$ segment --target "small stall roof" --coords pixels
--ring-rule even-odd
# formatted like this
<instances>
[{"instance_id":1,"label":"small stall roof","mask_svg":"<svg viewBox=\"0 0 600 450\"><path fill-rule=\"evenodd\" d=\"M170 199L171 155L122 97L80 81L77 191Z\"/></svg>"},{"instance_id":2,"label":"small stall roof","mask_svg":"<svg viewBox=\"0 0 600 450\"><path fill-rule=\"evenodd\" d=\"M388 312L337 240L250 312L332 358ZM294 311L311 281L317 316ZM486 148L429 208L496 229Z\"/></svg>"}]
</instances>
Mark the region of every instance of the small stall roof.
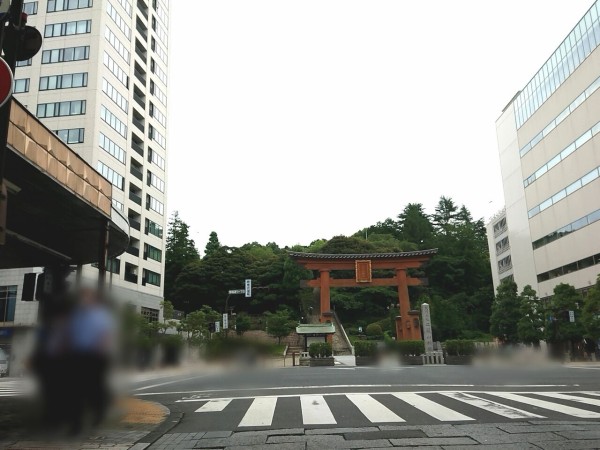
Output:
<instances>
[{"instance_id":1,"label":"small stall roof","mask_svg":"<svg viewBox=\"0 0 600 450\"><path fill-rule=\"evenodd\" d=\"M335 326L331 323L319 323L317 324L303 324L299 325L296 329L297 334L301 335L306 334L331 334L335 333Z\"/></svg>"}]
</instances>

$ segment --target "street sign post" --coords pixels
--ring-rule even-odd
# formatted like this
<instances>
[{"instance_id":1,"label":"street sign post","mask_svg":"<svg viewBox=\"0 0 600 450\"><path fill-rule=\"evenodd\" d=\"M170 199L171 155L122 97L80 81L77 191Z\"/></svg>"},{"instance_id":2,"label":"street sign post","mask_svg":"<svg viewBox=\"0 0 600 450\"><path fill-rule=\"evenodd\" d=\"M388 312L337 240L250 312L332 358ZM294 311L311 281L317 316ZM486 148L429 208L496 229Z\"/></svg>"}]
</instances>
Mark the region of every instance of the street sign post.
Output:
<instances>
[{"instance_id":1,"label":"street sign post","mask_svg":"<svg viewBox=\"0 0 600 450\"><path fill-rule=\"evenodd\" d=\"M228 315L229 314L225 313L223 315L223 329L225 329L225 330L229 328L228 325Z\"/></svg>"},{"instance_id":2,"label":"street sign post","mask_svg":"<svg viewBox=\"0 0 600 450\"><path fill-rule=\"evenodd\" d=\"M245 297L248 298L252 296L252 280L250 279L246 279L245 282Z\"/></svg>"},{"instance_id":3,"label":"street sign post","mask_svg":"<svg viewBox=\"0 0 600 450\"><path fill-rule=\"evenodd\" d=\"M575 321L575 316L574 311L569 311L569 319L571 323L574 323Z\"/></svg>"},{"instance_id":4,"label":"street sign post","mask_svg":"<svg viewBox=\"0 0 600 450\"><path fill-rule=\"evenodd\" d=\"M221 322L217 321L215 323L215 332L217 332L217 333L221 331L220 323Z\"/></svg>"},{"instance_id":5,"label":"street sign post","mask_svg":"<svg viewBox=\"0 0 600 450\"><path fill-rule=\"evenodd\" d=\"M228 291L228 294L232 295L235 294L245 294L245 289L233 289Z\"/></svg>"}]
</instances>

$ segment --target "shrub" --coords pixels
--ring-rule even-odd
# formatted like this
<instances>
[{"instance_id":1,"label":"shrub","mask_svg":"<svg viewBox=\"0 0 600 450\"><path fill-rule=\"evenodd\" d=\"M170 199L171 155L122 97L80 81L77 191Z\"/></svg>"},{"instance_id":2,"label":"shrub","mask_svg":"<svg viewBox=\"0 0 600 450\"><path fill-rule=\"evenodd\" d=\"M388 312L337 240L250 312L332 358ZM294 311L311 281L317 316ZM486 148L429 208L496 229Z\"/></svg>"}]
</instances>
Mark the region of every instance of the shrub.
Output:
<instances>
[{"instance_id":1,"label":"shrub","mask_svg":"<svg viewBox=\"0 0 600 450\"><path fill-rule=\"evenodd\" d=\"M464 356L473 355L475 351L475 345L473 341L469 340L448 340L444 342L445 349L447 354L451 356Z\"/></svg>"},{"instance_id":2,"label":"shrub","mask_svg":"<svg viewBox=\"0 0 600 450\"><path fill-rule=\"evenodd\" d=\"M383 335L383 331L381 327L378 323L370 323L366 328L366 334L369 336L381 336Z\"/></svg>"},{"instance_id":3,"label":"shrub","mask_svg":"<svg viewBox=\"0 0 600 450\"><path fill-rule=\"evenodd\" d=\"M424 341L420 340L404 340L400 341L397 341L396 346L398 349L401 356L419 356L423 354L425 350Z\"/></svg>"},{"instance_id":4,"label":"shrub","mask_svg":"<svg viewBox=\"0 0 600 450\"><path fill-rule=\"evenodd\" d=\"M370 341L356 341L354 345L355 351L355 356L362 357L366 357L375 356L377 351L377 343Z\"/></svg>"},{"instance_id":5,"label":"shrub","mask_svg":"<svg viewBox=\"0 0 600 450\"><path fill-rule=\"evenodd\" d=\"M312 343L309 347L309 353L310 357L315 358L324 357L328 357L332 356L332 345L326 342L322 342L320 343Z\"/></svg>"}]
</instances>

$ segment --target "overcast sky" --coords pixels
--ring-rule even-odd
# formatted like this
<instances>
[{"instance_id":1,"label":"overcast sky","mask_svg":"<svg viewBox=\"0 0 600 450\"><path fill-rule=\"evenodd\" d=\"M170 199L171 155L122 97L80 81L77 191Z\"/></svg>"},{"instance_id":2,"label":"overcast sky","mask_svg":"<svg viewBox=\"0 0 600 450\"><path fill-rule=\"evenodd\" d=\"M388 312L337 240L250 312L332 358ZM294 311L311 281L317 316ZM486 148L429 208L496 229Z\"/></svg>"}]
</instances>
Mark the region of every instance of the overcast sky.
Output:
<instances>
[{"instance_id":1,"label":"overcast sky","mask_svg":"<svg viewBox=\"0 0 600 450\"><path fill-rule=\"evenodd\" d=\"M291 245L353 232L399 213L407 202L421 202L429 213L443 194L468 207L476 218L487 218L504 206L494 123L513 95L526 84L592 4L593 0L392 0L291 0L170 0L171 23L169 97L168 212L178 211L202 251L211 231L216 231L223 244L235 246L254 241Z\"/></svg>"}]
</instances>

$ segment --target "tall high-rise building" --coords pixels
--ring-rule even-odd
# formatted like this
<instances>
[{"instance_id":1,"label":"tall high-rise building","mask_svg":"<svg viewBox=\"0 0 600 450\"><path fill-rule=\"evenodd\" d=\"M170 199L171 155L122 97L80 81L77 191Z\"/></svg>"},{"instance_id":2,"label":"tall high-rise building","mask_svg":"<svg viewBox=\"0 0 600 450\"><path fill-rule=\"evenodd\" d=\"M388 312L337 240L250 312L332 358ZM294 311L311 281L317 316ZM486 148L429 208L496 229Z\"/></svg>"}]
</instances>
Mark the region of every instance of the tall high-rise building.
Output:
<instances>
[{"instance_id":1,"label":"tall high-rise building","mask_svg":"<svg viewBox=\"0 0 600 450\"><path fill-rule=\"evenodd\" d=\"M167 145L166 138L169 7L168 0L26 0L24 10L28 15L28 24L37 28L43 36L42 50L31 59L17 64L14 89L15 97L72 148L113 184L113 206L129 219L131 240L127 252L109 263L114 294L122 301L133 304L144 315L158 318L163 289L166 214L165 210ZM31 268L0 272L0 303L13 304L0 311L0 328L35 323L37 311L36 303L23 301L23 282L25 274L42 270ZM82 275L97 278L97 268L85 266ZM30 301L30 288L26 287L27 296Z\"/></svg>"},{"instance_id":2,"label":"tall high-rise building","mask_svg":"<svg viewBox=\"0 0 600 450\"><path fill-rule=\"evenodd\" d=\"M495 287L503 278L512 277L520 289L529 283L543 299L552 295L554 287L560 283L570 283L582 292L594 284L600 270L600 131L600 4L595 2L564 40L524 88L515 95L504 109L496 124L505 202L505 208L488 223L488 239Z\"/></svg>"}]
</instances>

